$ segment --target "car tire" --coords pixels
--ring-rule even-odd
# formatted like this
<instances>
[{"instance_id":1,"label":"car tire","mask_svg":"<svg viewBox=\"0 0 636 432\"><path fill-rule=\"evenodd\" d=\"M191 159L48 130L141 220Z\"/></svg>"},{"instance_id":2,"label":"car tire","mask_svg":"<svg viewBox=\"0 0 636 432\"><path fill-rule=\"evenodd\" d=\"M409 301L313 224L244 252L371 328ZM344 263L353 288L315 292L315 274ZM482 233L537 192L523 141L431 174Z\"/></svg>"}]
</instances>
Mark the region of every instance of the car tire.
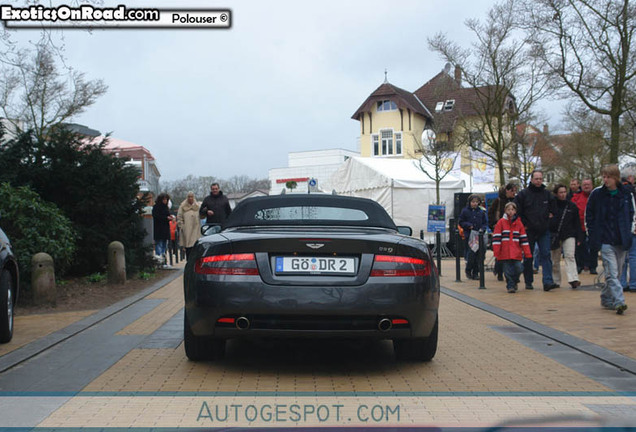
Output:
<instances>
[{"instance_id":1,"label":"car tire","mask_svg":"<svg viewBox=\"0 0 636 432\"><path fill-rule=\"evenodd\" d=\"M436 318L435 324L428 338L397 339L393 341L395 355L398 360L429 362L435 355L437 350L438 338L438 318Z\"/></svg>"},{"instance_id":2,"label":"car tire","mask_svg":"<svg viewBox=\"0 0 636 432\"><path fill-rule=\"evenodd\" d=\"M188 359L193 361L208 360L217 360L223 357L225 349L225 340L216 338L196 336L192 332L187 315L184 315L184 342L186 355Z\"/></svg>"},{"instance_id":3,"label":"car tire","mask_svg":"<svg viewBox=\"0 0 636 432\"><path fill-rule=\"evenodd\" d=\"M13 286L13 279L9 271L3 270L0 274L0 343L7 343L12 339L14 318L14 306L15 290Z\"/></svg>"}]
</instances>

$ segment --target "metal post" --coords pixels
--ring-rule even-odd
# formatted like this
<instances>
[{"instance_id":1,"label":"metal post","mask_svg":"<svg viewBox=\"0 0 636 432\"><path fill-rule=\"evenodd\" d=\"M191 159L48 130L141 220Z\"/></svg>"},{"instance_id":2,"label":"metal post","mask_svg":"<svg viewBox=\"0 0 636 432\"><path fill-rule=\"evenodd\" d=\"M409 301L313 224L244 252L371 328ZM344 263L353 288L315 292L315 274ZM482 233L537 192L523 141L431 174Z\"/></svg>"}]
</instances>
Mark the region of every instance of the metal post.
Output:
<instances>
[{"instance_id":1,"label":"metal post","mask_svg":"<svg viewBox=\"0 0 636 432\"><path fill-rule=\"evenodd\" d=\"M461 279L461 272L460 251L460 246L459 242L461 241L459 234L459 231L456 227L454 231L455 239L455 246L456 268L456 282L462 282Z\"/></svg>"},{"instance_id":2,"label":"metal post","mask_svg":"<svg viewBox=\"0 0 636 432\"><path fill-rule=\"evenodd\" d=\"M479 252L478 256L480 276L480 284L479 289L486 289L485 284L485 274L484 270L485 252L485 243L484 239L485 231L480 231L479 236Z\"/></svg>"},{"instance_id":3,"label":"metal post","mask_svg":"<svg viewBox=\"0 0 636 432\"><path fill-rule=\"evenodd\" d=\"M174 250L175 257L175 261L178 265L179 261L179 248L180 250L179 243L179 227L177 227L177 228L175 231Z\"/></svg>"},{"instance_id":4,"label":"metal post","mask_svg":"<svg viewBox=\"0 0 636 432\"><path fill-rule=\"evenodd\" d=\"M442 276L441 261L441 235L440 231L436 231L436 246L437 262L438 272L440 276Z\"/></svg>"}]
</instances>

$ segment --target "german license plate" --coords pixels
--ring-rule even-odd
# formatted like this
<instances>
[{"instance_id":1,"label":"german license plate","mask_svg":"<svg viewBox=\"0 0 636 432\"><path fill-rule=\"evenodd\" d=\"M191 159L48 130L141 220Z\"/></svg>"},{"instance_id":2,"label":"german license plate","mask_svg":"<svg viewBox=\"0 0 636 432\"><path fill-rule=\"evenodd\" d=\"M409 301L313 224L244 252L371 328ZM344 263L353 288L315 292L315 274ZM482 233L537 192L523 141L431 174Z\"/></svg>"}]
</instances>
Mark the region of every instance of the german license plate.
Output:
<instances>
[{"instance_id":1,"label":"german license plate","mask_svg":"<svg viewBox=\"0 0 636 432\"><path fill-rule=\"evenodd\" d=\"M351 257L275 257L275 273L278 274L336 274L340 275L355 274L355 259Z\"/></svg>"}]
</instances>

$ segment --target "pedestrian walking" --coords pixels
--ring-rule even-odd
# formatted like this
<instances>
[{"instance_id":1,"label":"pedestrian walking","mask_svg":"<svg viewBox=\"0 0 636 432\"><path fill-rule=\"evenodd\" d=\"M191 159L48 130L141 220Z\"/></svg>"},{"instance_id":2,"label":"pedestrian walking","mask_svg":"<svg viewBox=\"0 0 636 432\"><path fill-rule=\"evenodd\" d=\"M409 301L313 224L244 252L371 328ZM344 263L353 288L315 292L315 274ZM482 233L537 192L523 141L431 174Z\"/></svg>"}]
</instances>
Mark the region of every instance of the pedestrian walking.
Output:
<instances>
[{"instance_id":1,"label":"pedestrian walking","mask_svg":"<svg viewBox=\"0 0 636 432\"><path fill-rule=\"evenodd\" d=\"M636 222L634 215L634 202L633 195L626 190L620 181L620 171L616 165L607 165L601 171L603 186L593 190L588 200L585 216L591 246L600 249L605 275L605 283L601 291L601 306L610 309L615 310L617 314L623 314L627 308L619 278L625 260L625 256L631 245Z\"/></svg>"},{"instance_id":2,"label":"pedestrian walking","mask_svg":"<svg viewBox=\"0 0 636 432\"><path fill-rule=\"evenodd\" d=\"M590 249L590 244L585 223L585 212L588 200L593 189L593 183L590 177L582 180L581 189L581 193L573 195L572 202L576 204L578 209L583 239L580 245L577 245L575 252L575 257L577 264L577 272L579 273L583 270L589 271L592 274L597 274L598 255L598 251Z\"/></svg>"},{"instance_id":3,"label":"pedestrian walking","mask_svg":"<svg viewBox=\"0 0 636 432\"><path fill-rule=\"evenodd\" d=\"M636 238L632 238L632 244L626 256L626 261L620 276L620 281L623 291L636 292ZM622 183L627 191L629 191L632 195L636 196L636 192L633 183L634 179L634 175L629 175ZM629 269L629 279L627 275Z\"/></svg>"},{"instance_id":4,"label":"pedestrian walking","mask_svg":"<svg viewBox=\"0 0 636 432\"><path fill-rule=\"evenodd\" d=\"M580 193L582 189L581 190L581 185L579 179L575 178L574 178L570 180L570 188L567 192L567 197L565 198L569 201L571 201L575 195Z\"/></svg>"},{"instance_id":5,"label":"pedestrian walking","mask_svg":"<svg viewBox=\"0 0 636 432\"><path fill-rule=\"evenodd\" d=\"M508 202L513 202L517 192L517 185L513 183L508 183L507 185L499 188L498 197L493 202L488 211L488 220L489 228L493 231L496 224L503 216L505 213L505 207ZM494 272L498 280L503 280L503 268L501 263L496 259L494 267Z\"/></svg>"},{"instance_id":6,"label":"pedestrian walking","mask_svg":"<svg viewBox=\"0 0 636 432\"><path fill-rule=\"evenodd\" d=\"M190 191L187 195L186 199L180 204L177 215L177 219L180 230L180 245L185 248L186 254L186 260L188 260L191 252L194 245L201 235L200 227L201 228L200 221L201 217L199 212L200 208L200 204L195 198L194 192Z\"/></svg>"},{"instance_id":7,"label":"pedestrian walking","mask_svg":"<svg viewBox=\"0 0 636 432\"><path fill-rule=\"evenodd\" d=\"M492 245L494 254L497 260L502 266L506 281L507 293L515 293L517 290L520 276L523 271L523 257L531 258L531 252L526 232L524 227L516 213L516 203L510 202L505 205L505 211L503 216L497 223L494 228Z\"/></svg>"},{"instance_id":8,"label":"pedestrian walking","mask_svg":"<svg viewBox=\"0 0 636 432\"><path fill-rule=\"evenodd\" d=\"M165 253L167 248L167 244L170 239L170 221L173 217L170 213L168 205L170 197L167 193L162 193L158 195L152 210L153 222L153 238L155 242L155 258L164 265L166 261Z\"/></svg>"},{"instance_id":9,"label":"pedestrian walking","mask_svg":"<svg viewBox=\"0 0 636 432\"><path fill-rule=\"evenodd\" d=\"M552 212L554 216L550 220L550 229L552 238L551 257L553 267L553 279L555 284L560 285L561 281L561 255L563 254L567 279L571 287L575 289L580 286L580 282L577 269L575 257L575 251L576 245L582 243L582 232L580 226L580 221L577 205L567 199L567 189L565 185L561 184L557 184L554 188L553 192L556 198L554 209Z\"/></svg>"},{"instance_id":10,"label":"pedestrian walking","mask_svg":"<svg viewBox=\"0 0 636 432\"><path fill-rule=\"evenodd\" d=\"M232 210L228 200L223 194L218 183L212 183L210 189L211 190L210 194L206 197L201 205L199 212L202 217L206 217L206 223L211 223L224 224L227 218L231 213Z\"/></svg>"},{"instance_id":11,"label":"pedestrian walking","mask_svg":"<svg viewBox=\"0 0 636 432\"><path fill-rule=\"evenodd\" d=\"M485 211L480 208L481 198L476 195L469 195L467 206L460 212L459 221L459 225L463 228L465 237L466 257L466 278L475 280L479 279L478 253L478 235L487 229L487 216Z\"/></svg>"},{"instance_id":12,"label":"pedestrian walking","mask_svg":"<svg viewBox=\"0 0 636 432\"><path fill-rule=\"evenodd\" d=\"M543 184L543 172L539 170L534 170L531 175L530 185L518 193L515 199L518 214L524 224L530 245L530 250L534 249L536 243L539 247L539 256L542 270L543 291L548 291L557 287L552 278L552 266L550 246L549 220L552 216L550 210L553 205L554 197ZM524 258L524 277L526 289L533 289L533 276L532 257Z\"/></svg>"}]
</instances>

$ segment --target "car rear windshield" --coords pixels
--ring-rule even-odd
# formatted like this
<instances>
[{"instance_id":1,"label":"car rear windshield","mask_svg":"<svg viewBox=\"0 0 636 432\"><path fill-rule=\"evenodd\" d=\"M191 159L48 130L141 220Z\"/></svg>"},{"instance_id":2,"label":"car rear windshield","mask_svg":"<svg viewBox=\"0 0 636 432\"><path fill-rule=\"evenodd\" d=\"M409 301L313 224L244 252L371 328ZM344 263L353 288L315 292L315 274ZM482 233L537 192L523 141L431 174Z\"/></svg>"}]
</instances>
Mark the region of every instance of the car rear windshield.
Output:
<instances>
[{"instance_id":1,"label":"car rear windshield","mask_svg":"<svg viewBox=\"0 0 636 432\"><path fill-rule=\"evenodd\" d=\"M268 208L257 211L255 215L256 220L278 221L301 220L307 221L318 220L329 220L334 221L338 220L357 221L361 221L368 220L368 216L364 211L356 209L330 207L308 206L294 206L292 207L282 207Z\"/></svg>"},{"instance_id":2,"label":"car rear windshield","mask_svg":"<svg viewBox=\"0 0 636 432\"><path fill-rule=\"evenodd\" d=\"M377 227L396 229L395 225L383 207L373 201L367 199L326 195L297 195L272 196L252 198L240 202L229 217L225 227L251 226L258 225L293 225L354 226Z\"/></svg>"}]
</instances>

